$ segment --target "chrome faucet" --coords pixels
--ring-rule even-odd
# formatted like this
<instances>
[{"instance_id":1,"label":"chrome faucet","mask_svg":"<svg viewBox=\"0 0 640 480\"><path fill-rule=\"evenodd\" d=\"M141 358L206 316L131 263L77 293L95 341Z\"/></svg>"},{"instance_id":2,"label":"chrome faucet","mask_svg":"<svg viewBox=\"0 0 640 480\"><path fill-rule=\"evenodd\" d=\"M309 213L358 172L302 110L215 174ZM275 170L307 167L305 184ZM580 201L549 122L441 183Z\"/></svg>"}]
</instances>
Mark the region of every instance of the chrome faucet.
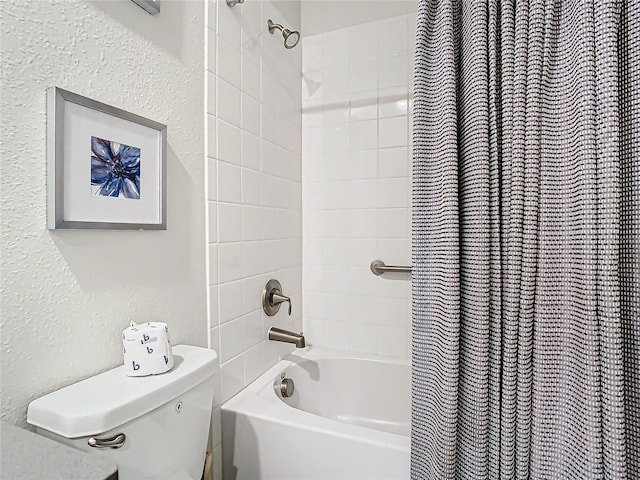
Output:
<instances>
[{"instance_id":1,"label":"chrome faucet","mask_svg":"<svg viewBox=\"0 0 640 480\"><path fill-rule=\"evenodd\" d=\"M268 331L268 338L269 340L295 344L296 348L303 348L306 346L305 342L305 338L301 331L298 335L297 333L278 328L279 327L270 327Z\"/></svg>"}]
</instances>

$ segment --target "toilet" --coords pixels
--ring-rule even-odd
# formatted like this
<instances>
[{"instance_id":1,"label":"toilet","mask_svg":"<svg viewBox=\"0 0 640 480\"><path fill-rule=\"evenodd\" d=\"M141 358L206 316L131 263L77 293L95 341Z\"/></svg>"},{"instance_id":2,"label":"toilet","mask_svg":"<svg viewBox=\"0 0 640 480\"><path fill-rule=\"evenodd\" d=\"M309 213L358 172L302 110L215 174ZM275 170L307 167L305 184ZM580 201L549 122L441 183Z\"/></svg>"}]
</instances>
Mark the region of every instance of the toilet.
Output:
<instances>
[{"instance_id":1,"label":"toilet","mask_svg":"<svg viewBox=\"0 0 640 480\"><path fill-rule=\"evenodd\" d=\"M164 374L141 377L127 377L123 365L43 396L29 404L27 422L36 427L37 433L81 450L102 455L117 465L120 480L166 479L179 480L201 480L208 439L215 384L219 370L216 353L210 349L184 345L173 346L174 367Z\"/></svg>"}]
</instances>

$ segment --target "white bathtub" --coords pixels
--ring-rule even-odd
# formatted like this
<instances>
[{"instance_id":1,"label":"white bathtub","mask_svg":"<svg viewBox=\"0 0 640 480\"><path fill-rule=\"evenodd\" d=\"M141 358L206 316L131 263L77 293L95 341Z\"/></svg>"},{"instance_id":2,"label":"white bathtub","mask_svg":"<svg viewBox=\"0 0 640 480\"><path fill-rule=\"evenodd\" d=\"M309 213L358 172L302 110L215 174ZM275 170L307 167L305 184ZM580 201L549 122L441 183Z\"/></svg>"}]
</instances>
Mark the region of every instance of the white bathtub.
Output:
<instances>
[{"instance_id":1,"label":"white bathtub","mask_svg":"<svg viewBox=\"0 0 640 480\"><path fill-rule=\"evenodd\" d=\"M368 355L351 356L315 347L295 351L222 406L223 442L223 473L225 480L294 479L409 479L410 370L407 363ZM295 393L289 398L284 398L276 391L283 373L295 382Z\"/></svg>"}]
</instances>

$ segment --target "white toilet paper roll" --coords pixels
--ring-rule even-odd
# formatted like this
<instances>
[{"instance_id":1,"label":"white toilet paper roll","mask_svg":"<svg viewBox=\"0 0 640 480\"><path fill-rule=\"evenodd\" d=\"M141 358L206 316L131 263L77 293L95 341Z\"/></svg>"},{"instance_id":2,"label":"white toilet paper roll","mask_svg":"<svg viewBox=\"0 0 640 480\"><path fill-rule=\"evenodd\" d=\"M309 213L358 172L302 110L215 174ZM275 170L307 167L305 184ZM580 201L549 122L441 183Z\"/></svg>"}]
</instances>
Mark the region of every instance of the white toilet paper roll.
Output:
<instances>
[{"instance_id":1,"label":"white toilet paper roll","mask_svg":"<svg viewBox=\"0 0 640 480\"><path fill-rule=\"evenodd\" d=\"M127 376L143 376L163 373L171 369L174 364L167 324L159 322L149 322L142 324L131 323L129 327L122 332L123 343L124 363Z\"/></svg>"}]
</instances>

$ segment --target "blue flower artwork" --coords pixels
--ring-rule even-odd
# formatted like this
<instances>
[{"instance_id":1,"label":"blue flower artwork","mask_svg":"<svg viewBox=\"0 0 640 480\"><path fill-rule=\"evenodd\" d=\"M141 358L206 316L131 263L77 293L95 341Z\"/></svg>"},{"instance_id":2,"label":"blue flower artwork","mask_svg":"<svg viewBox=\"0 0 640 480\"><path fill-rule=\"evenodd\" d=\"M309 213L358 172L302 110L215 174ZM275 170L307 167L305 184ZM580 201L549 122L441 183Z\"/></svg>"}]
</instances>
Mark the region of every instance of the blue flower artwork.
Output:
<instances>
[{"instance_id":1,"label":"blue flower artwork","mask_svg":"<svg viewBox=\"0 0 640 480\"><path fill-rule=\"evenodd\" d=\"M130 146L91 136L91 182L93 193L98 196L121 197L132 199L140 199L140 148Z\"/></svg>"}]
</instances>

